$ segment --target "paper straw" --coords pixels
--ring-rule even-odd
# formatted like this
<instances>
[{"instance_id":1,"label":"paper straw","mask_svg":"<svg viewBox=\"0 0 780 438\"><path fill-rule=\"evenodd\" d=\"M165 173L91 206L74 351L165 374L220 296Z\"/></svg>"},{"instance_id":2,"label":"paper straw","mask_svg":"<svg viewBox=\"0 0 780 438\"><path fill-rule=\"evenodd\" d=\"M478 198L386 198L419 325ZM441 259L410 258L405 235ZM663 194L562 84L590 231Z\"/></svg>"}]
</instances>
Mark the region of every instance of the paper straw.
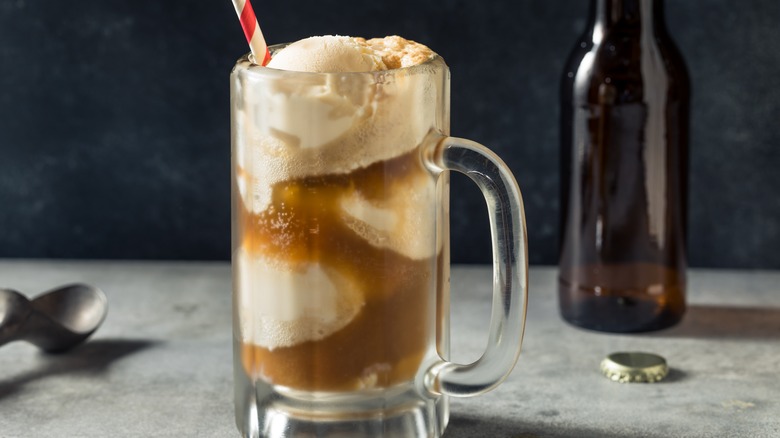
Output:
<instances>
[{"instance_id":1,"label":"paper straw","mask_svg":"<svg viewBox=\"0 0 780 438\"><path fill-rule=\"evenodd\" d=\"M262 33L251 4L249 0L233 0L234 6L239 17L240 22L251 51L256 61L262 59L261 65L265 66L270 60L270 53Z\"/></svg>"}]
</instances>

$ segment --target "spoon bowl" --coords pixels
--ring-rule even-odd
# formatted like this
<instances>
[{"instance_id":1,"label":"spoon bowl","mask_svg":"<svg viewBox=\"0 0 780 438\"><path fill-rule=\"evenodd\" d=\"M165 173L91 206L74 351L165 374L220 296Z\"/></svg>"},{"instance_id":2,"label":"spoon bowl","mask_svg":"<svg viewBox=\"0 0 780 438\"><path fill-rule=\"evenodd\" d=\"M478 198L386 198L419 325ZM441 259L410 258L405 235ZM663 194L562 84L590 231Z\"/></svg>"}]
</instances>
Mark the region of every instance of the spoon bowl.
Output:
<instances>
[{"instance_id":1,"label":"spoon bowl","mask_svg":"<svg viewBox=\"0 0 780 438\"><path fill-rule=\"evenodd\" d=\"M30 301L18 292L0 289L0 344L15 340L24 340L32 343L48 352L59 352L67 350L86 340L103 322L107 314L107 299L104 293L96 287L84 284L71 284L47 291Z\"/></svg>"},{"instance_id":2,"label":"spoon bowl","mask_svg":"<svg viewBox=\"0 0 780 438\"><path fill-rule=\"evenodd\" d=\"M71 284L48 291L34 298L31 302L33 309L48 316L52 321L60 325L65 329L75 334L91 334L101 325L107 313L107 300L104 293L98 288L84 284Z\"/></svg>"}]
</instances>

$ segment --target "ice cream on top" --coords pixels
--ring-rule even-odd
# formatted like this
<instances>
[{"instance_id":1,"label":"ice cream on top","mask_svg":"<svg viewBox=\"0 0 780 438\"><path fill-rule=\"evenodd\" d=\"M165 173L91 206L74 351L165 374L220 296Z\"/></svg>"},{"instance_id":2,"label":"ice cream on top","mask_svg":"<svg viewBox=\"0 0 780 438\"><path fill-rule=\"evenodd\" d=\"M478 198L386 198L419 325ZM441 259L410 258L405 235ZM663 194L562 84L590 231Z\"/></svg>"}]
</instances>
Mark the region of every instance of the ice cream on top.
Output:
<instances>
[{"instance_id":1,"label":"ice cream on top","mask_svg":"<svg viewBox=\"0 0 780 438\"><path fill-rule=\"evenodd\" d=\"M247 148L239 144L237 164L247 176L239 181L239 189L250 211L260 213L270 205L270 185L281 180L326 174L343 174L376 162L394 158L416 147L432 126L435 114L420 105L432 91L425 78L399 80L384 84L379 91L371 81L343 81L335 75L346 72L367 72L403 68L426 62L436 55L426 46L398 36L368 39L345 36L314 36L292 43L274 53L267 67L273 69L336 74L307 78L292 88L280 83L244 95L246 109L236 116L252 129L246 134L259 140L256 147Z\"/></svg>"},{"instance_id":2,"label":"ice cream on top","mask_svg":"<svg viewBox=\"0 0 780 438\"><path fill-rule=\"evenodd\" d=\"M343 36L327 35L306 38L291 44L274 54L267 67L285 70L307 72L338 73L345 72L363 72L385 70L407 67L425 62L435 54L426 46L398 36L368 39Z\"/></svg>"}]
</instances>

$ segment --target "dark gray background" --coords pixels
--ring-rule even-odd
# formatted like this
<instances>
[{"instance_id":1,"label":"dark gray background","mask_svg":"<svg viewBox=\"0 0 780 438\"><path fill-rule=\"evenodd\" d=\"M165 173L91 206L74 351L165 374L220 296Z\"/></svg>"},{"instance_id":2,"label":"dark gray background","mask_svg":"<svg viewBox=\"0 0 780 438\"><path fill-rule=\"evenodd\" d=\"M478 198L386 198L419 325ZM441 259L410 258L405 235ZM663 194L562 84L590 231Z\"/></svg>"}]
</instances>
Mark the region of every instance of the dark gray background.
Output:
<instances>
[{"instance_id":1,"label":"dark gray background","mask_svg":"<svg viewBox=\"0 0 780 438\"><path fill-rule=\"evenodd\" d=\"M228 74L235 60L247 49L230 1L140 0L0 0L0 257L204 259L229 258L229 117ZM456 0L340 1L254 1L267 39L274 44L319 34L378 36L395 33L425 43L444 56L452 70L452 133L484 143L503 157L515 173L524 193L528 218L531 263L556 264L558 197L558 85L563 63L585 24L587 0L460 1ZM690 197L690 258L693 266L780 268L780 176L780 3L776 0L668 0L667 23L687 60L694 88L692 128ZM463 176L453 182L453 261L488 263L490 255L483 201Z\"/></svg>"}]
</instances>

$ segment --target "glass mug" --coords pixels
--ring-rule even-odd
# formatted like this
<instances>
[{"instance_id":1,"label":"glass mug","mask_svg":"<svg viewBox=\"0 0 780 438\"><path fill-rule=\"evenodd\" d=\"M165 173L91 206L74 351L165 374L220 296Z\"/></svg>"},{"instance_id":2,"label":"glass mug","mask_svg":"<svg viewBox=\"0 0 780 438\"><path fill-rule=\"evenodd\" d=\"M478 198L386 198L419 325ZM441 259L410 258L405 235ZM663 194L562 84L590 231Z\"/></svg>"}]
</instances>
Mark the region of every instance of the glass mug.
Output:
<instances>
[{"instance_id":1,"label":"glass mug","mask_svg":"<svg viewBox=\"0 0 780 438\"><path fill-rule=\"evenodd\" d=\"M237 425L243 436L439 437L449 418L448 396L473 396L494 388L509 375L518 357L524 329L527 298L527 251L525 221L520 190L506 165L483 145L449 136L449 69L438 55L421 65L393 70L359 73L316 73L281 71L254 65L247 56L238 61L231 74L232 186L232 233L235 412ZM494 272L493 308L487 350L475 363L464 365L449 362L449 169L464 173L479 185L487 201L493 244Z\"/></svg>"}]
</instances>

